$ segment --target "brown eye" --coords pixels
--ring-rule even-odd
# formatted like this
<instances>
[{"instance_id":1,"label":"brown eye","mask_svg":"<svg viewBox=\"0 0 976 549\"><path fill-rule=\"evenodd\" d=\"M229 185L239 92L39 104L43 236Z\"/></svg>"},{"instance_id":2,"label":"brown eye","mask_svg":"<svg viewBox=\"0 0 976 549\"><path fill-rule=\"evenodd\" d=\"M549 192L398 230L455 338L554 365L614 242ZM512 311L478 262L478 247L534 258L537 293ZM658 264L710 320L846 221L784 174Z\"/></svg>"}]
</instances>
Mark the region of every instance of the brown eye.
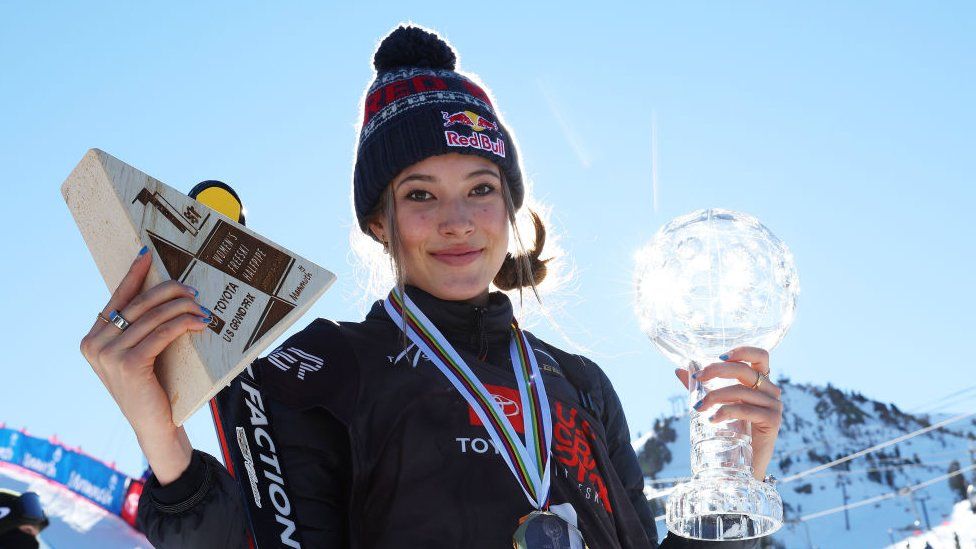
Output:
<instances>
[{"instance_id":1,"label":"brown eye","mask_svg":"<svg viewBox=\"0 0 976 549\"><path fill-rule=\"evenodd\" d=\"M427 191L421 190L413 190L404 195L408 200L417 201L425 201L428 199L433 197L433 195Z\"/></svg>"},{"instance_id":2,"label":"brown eye","mask_svg":"<svg viewBox=\"0 0 976 549\"><path fill-rule=\"evenodd\" d=\"M478 186L473 189L472 193L479 196L484 196L490 194L495 191L495 187L490 184L486 183Z\"/></svg>"}]
</instances>

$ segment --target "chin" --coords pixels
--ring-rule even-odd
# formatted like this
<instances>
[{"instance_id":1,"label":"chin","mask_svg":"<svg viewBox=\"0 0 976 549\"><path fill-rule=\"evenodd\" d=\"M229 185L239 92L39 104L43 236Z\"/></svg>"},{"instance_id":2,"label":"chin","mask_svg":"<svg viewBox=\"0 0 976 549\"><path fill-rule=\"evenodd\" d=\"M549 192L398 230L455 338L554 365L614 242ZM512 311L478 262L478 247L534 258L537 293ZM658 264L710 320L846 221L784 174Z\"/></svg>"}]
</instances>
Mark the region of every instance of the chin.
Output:
<instances>
[{"instance_id":1,"label":"chin","mask_svg":"<svg viewBox=\"0 0 976 549\"><path fill-rule=\"evenodd\" d=\"M424 290L441 299L453 301L467 301L479 297L487 291L489 282L485 281L449 281L443 280L436 283L434 288Z\"/></svg>"},{"instance_id":2,"label":"chin","mask_svg":"<svg viewBox=\"0 0 976 549\"><path fill-rule=\"evenodd\" d=\"M406 283L415 286L440 299L452 301L469 301L481 296L487 292L491 279L487 274L478 272L469 274L453 273L440 273L440 277L429 272L428 276L415 278L407 277Z\"/></svg>"}]
</instances>

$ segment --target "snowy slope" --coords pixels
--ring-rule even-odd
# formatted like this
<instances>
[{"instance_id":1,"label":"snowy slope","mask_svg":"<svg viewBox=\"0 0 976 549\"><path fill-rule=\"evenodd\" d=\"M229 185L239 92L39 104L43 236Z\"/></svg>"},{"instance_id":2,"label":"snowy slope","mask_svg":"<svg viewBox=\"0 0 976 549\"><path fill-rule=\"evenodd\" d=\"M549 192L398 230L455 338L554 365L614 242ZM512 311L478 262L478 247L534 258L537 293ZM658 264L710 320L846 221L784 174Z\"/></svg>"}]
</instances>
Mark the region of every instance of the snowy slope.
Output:
<instances>
[{"instance_id":1,"label":"snowy slope","mask_svg":"<svg viewBox=\"0 0 976 549\"><path fill-rule=\"evenodd\" d=\"M976 415L829 469L778 485L784 504L788 524L771 538L781 547L884 547L893 541L912 536L918 522L922 530L926 529L925 513L934 528L951 517L959 495L951 490L947 480L939 481L906 495L899 495L899 490L945 474L952 459L964 467L972 464L971 449L976 449ZM773 460L767 471L781 479L948 418L948 415L917 416L901 412L897 407L868 399L857 393L846 393L830 386L826 388L778 380L783 389L784 419ZM656 422L654 431L633 442L648 478L649 495L673 485L668 479L689 476L688 417L661 418ZM843 510L815 518L810 515L845 505L845 491L847 505L878 496L887 498L862 506L848 509L846 520ZM963 473L968 482L976 478L976 470ZM663 514L663 499L659 499L655 515ZM665 534L664 523L659 521L659 534Z\"/></svg>"},{"instance_id":2,"label":"snowy slope","mask_svg":"<svg viewBox=\"0 0 976 549\"><path fill-rule=\"evenodd\" d=\"M972 511L968 502L963 501L956 504L950 516L944 521L930 530L898 541L888 548L893 549L924 549L927 543L934 549L947 548L955 548L958 540L958 547L966 549L976 547L976 514Z\"/></svg>"}]
</instances>

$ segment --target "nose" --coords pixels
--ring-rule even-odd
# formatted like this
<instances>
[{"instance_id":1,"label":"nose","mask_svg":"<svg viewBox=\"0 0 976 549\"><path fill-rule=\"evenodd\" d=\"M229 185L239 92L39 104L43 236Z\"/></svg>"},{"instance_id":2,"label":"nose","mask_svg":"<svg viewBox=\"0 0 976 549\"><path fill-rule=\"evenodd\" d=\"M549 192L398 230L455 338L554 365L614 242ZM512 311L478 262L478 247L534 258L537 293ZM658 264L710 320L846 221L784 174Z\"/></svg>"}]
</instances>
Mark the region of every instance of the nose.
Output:
<instances>
[{"instance_id":1,"label":"nose","mask_svg":"<svg viewBox=\"0 0 976 549\"><path fill-rule=\"evenodd\" d=\"M453 199L444 204L443 210L443 215L439 227L441 234L445 236L466 236L472 234L475 227L472 212L464 199Z\"/></svg>"}]
</instances>

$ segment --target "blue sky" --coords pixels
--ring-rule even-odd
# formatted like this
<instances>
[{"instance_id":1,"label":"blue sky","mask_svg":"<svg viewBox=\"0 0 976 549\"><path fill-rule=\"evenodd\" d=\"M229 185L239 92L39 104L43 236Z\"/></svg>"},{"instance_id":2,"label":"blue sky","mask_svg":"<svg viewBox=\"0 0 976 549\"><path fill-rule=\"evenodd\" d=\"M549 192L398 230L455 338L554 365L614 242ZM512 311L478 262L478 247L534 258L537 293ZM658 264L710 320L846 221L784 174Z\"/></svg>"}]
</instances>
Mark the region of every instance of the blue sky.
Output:
<instances>
[{"instance_id":1,"label":"blue sky","mask_svg":"<svg viewBox=\"0 0 976 549\"><path fill-rule=\"evenodd\" d=\"M300 1L281 6L236 3L46 4L6 2L0 6L0 183L7 199L0 202L1 282L6 291L0 328L5 336L0 421L77 444L133 473L141 466L138 448L121 415L78 351L78 342L109 295L59 194L59 186L88 148L99 147L178 189L212 178L230 182L247 202L249 226L339 274L339 281L295 328L318 316L344 320L361 319L358 288L348 256L349 191L360 96L372 78L371 57L377 41L399 21L411 20L440 31L460 53L460 69L478 73L492 90L506 123L517 134L524 171L533 182L535 197L552 210L552 227L576 273L570 287L552 298L562 330L604 368L615 383L635 434L671 408L668 397L682 392L670 366L639 330L631 305L632 253L671 218L706 206L724 207L754 214L790 246L797 259L802 287L796 323L773 355L772 369L797 381L837 385L908 409L939 404L943 396L972 386L972 283L976 257L971 219L976 141L976 8L965 2L755 3L590 3L585 8L517 3L374 3L358 8ZM193 442L215 452L209 412L203 411L188 424ZM559 345L570 346L554 329L539 322L532 330ZM656 135L657 202L652 191L652 133ZM945 406L942 412L972 409L973 398Z\"/></svg>"}]
</instances>

